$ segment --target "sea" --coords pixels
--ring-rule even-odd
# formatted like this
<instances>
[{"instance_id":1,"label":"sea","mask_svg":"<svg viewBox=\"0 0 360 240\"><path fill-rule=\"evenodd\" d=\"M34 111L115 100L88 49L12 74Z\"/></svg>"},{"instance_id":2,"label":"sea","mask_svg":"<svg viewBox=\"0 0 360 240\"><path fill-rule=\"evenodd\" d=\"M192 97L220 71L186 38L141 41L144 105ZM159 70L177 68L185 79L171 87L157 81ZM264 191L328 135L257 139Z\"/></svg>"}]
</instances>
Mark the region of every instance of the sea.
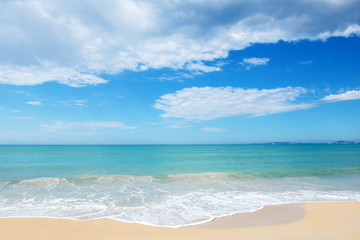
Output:
<instances>
[{"instance_id":1,"label":"sea","mask_svg":"<svg viewBox=\"0 0 360 240\"><path fill-rule=\"evenodd\" d=\"M249 212L257 210L267 205L290 203L341 201L360 201L360 144L300 144L298 145L61 145L0 145L0 217L45 217L84 220L109 218L125 222L131 222L157 226L172 227L187 226L207 222L219 217L241 212Z\"/></svg>"}]
</instances>

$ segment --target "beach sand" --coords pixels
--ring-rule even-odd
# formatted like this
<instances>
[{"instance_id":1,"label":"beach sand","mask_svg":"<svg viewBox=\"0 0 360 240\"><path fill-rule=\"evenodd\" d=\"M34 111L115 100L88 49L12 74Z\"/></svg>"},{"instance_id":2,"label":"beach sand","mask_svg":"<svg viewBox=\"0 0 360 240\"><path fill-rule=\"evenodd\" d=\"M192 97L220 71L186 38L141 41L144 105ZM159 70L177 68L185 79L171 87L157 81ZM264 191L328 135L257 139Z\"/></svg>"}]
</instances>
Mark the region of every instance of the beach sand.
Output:
<instances>
[{"instance_id":1,"label":"beach sand","mask_svg":"<svg viewBox=\"0 0 360 240\"><path fill-rule=\"evenodd\" d=\"M7 240L118 240L122 239L131 240L164 240L168 239L177 240L214 240L241 239L292 240L300 239L329 240L335 239L348 240L360 240L360 202L335 202L333 203L317 203L289 204L269 206L252 213L241 213L226 217L218 218L211 222L195 226L178 228L153 227L134 223L124 223L108 219L103 219L87 221L80 221L61 219L37 218L8 218L0 219L0 240Z\"/></svg>"}]
</instances>

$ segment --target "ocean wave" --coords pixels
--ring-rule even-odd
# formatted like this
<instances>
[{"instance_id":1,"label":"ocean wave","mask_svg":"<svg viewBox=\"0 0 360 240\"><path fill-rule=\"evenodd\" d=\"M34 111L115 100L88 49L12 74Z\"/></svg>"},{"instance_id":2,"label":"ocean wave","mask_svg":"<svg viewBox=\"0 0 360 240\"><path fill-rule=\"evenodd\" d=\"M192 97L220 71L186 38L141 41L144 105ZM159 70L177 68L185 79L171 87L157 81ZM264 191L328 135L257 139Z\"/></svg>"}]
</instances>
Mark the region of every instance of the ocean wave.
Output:
<instances>
[{"instance_id":1,"label":"ocean wave","mask_svg":"<svg viewBox=\"0 0 360 240\"><path fill-rule=\"evenodd\" d=\"M359 175L346 175L345 179L341 177L284 177L278 178L253 175L249 177L240 173L203 173L201 174L181 174L177 175L145 176L112 175L104 176L84 176L72 178L46 178L26 179L18 181L4 181L0 183L0 217L17 217L22 216L67 218L81 220L85 220L101 218L111 218L121 221L142 223L151 225L176 227L190 225L210 221L214 218L241 212L255 211L266 205L297 202L342 201L360 201Z\"/></svg>"},{"instance_id":2,"label":"ocean wave","mask_svg":"<svg viewBox=\"0 0 360 240\"><path fill-rule=\"evenodd\" d=\"M11 184L30 185L55 184L72 183L76 184L81 183L95 183L100 182L104 183L109 182L134 182L175 181L207 181L218 180L255 179L264 178L268 179L291 178L300 178L323 177L330 177L356 175L360 174L360 168L348 168L350 169L322 170L301 170L287 171L249 172L216 172L194 173L166 174L140 175L141 176L133 175L84 175L68 177L48 177L28 179L6 180L6 179L0 182L0 187L4 185Z\"/></svg>"},{"instance_id":3,"label":"ocean wave","mask_svg":"<svg viewBox=\"0 0 360 240\"><path fill-rule=\"evenodd\" d=\"M152 176L143 176L123 175L112 175L98 176L95 175L91 176L81 176L77 177L65 178L70 182L122 182L141 181L153 181L156 179Z\"/></svg>"},{"instance_id":4,"label":"ocean wave","mask_svg":"<svg viewBox=\"0 0 360 240\"><path fill-rule=\"evenodd\" d=\"M0 189L4 187L10 183L10 181L0 181Z\"/></svg>"},{"instance_id":5,"label":"ocean wave","mask_svg":"<svg viewBox=\"0 0 360 240\"><path fill-rule=\"evenodd\" d=\"M200 191L195 191L186 193L173 195L169 195L160 200L146 203L138 206L128 207L117 205L108 200L90 199L52 199L48 198L41 201L34 199L15 203L15 204L4 203L3 198L0 202L0 217L17 217L21 216L34 217L43 217L66 218L80 220L87 220L103 218L109 218L121 221L147 224L148 225L174 227L179 227L192 225L210 221L215 218L241 212L248 212L260 209L266 205L300 202L350 201L360 201L360 193L352 191L333 191L329 192L317 191L287 191L279 193L245 192L230 191L224 192Z\"/></svg>"},{"instance_id":6,"label":"ocean wave","mask_svg":"<svg viewBox=\"0 0 360 240\"><path fill-rule=\"evenodd\" d=\"M149 179L153 180L155 179L158 180L195 180L228 179L241 179L264 178L280 178L303 177L324 177L339 176L355 174L360 174L360 168L352 168L350 169L345 169L323 170L306 170L282 171L260 172L210 172L200 173L178 174L172 174L168 175L164 174L160 175L154 175Z\"/></svg>"},{"instance_id":7,"label":"ocean wave","mask_svg":"<svg viewBox=\"0 0 360 240\"><path fill-rule=\"evenodd\" d=\"M254 172L250 173L244 172L218 172L196 173L185 174L163 175L158 175L152 176L156 179L165 180L199 180L232 179L241 179L264 178L273 178L310 177L324 177L339 176L355 174L360 174L360 168L352 168L350 169L324 170L320 171L311 170L291 171L282 171L260 172Z\"/></svg>"},{"instance_id":8,"label":"ocean wave","mask_svg":"<svg viewBox=\"0 0 360 240\"><path fill-rule=\"evenodd\" d=\"M54 178L44 178L26 179L22 180L16 184L20 185L56 185L60 183L67 183L68 181L64 178L58 178L52 177Z\"/></svg>"}]
</instances>

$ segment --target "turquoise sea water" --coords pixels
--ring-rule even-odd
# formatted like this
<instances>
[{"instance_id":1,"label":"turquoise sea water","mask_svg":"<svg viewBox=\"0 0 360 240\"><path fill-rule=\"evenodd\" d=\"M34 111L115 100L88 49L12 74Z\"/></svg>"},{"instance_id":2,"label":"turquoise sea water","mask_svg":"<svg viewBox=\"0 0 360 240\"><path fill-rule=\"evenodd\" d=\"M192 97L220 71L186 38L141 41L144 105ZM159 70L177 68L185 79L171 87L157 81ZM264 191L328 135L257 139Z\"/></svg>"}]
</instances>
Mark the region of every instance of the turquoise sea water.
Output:
<instances>
[{"instance_id":1,"label":"turquoise sea water","mask_svg":"<svg viewBox=\"0 0 360 240\"><path fill-rule=\"evenodd\" d=\"M109 217L117 220L163 226L183 226L209 221L216 217L247 211L253 211L266 205L293 202L326 201L360 201L360 145L324 145L177 145L93 146L0 146L0 217L27 216L40 216L79 219L83 220Z\"/></svg>"}]
</instances>

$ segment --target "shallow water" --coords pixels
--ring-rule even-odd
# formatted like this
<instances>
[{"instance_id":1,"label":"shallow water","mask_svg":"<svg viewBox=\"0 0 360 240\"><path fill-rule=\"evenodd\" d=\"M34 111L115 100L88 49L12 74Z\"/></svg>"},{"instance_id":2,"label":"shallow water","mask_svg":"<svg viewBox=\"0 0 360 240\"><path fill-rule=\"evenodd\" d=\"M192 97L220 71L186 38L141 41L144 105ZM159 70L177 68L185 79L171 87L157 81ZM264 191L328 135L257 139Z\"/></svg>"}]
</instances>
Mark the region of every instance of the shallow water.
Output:
<instances>
[{"instance_id":1,"label":"shallow water","mask_svg":"<svg viewBox=\"0 0 360 240\"><path fill-rule=\"evenodd\" d=\"M219 145L105 146L0 146L0 217L33 216L68 218L85 220L108 217L126 222L139 222L152 225L177 227L209 221L216 217L240 212L253 211L269 204L297 202L332 201L360 201L360 145L325 145Z\"/></svg>"}]
</instances>

